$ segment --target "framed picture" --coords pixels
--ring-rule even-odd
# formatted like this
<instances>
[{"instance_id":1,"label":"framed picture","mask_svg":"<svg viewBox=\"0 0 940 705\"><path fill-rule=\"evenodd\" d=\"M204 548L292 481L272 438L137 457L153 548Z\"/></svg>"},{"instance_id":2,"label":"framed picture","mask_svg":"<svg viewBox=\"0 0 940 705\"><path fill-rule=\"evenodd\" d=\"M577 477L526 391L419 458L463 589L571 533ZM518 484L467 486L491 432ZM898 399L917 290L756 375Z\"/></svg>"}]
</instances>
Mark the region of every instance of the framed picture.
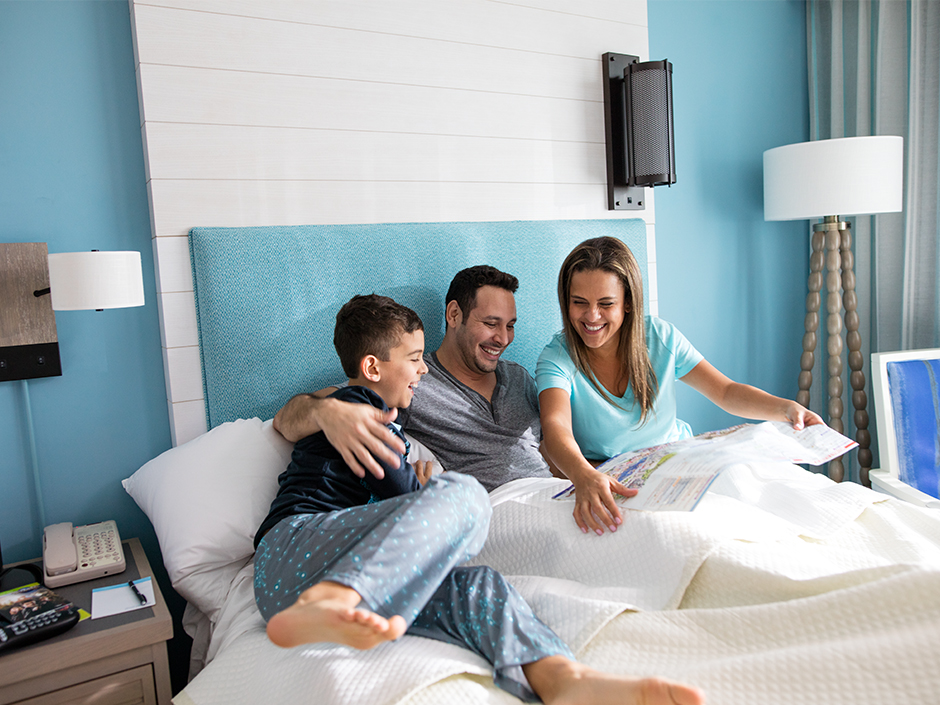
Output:
<instances>
[{"instance_id":1,"label":"framed picture","mask_svg":"<svg viewBox=\"0 0 940 705\"><path fill-rule=\"evenodd\" d=\"M940 497L940 348L872 354L872 382L877 424L882 475L901 482L935 499Z\"/></svg>"}]
</instances>

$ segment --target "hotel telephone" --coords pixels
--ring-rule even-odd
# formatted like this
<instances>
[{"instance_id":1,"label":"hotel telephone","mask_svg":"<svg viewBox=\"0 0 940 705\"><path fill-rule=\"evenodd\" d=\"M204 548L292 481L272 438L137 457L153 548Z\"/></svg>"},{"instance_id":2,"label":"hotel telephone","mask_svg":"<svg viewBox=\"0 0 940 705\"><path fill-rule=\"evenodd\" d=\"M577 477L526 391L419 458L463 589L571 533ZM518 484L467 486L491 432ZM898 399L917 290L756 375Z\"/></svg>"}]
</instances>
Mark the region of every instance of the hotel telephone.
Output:
<instances>
[{"instance_id":1,"label":"hotel telephone","mask_svg":"<svg viewBox=\"0 0 940 705\"><path fill-rule=\"evenodd\" d=\"M127 568L116 523L110 520L84 526L73 527L71 523L61 523L48 526L44 529L43 546L43 564L44 584L52 588L123 572Z\"/></svg>"}]
</instances>

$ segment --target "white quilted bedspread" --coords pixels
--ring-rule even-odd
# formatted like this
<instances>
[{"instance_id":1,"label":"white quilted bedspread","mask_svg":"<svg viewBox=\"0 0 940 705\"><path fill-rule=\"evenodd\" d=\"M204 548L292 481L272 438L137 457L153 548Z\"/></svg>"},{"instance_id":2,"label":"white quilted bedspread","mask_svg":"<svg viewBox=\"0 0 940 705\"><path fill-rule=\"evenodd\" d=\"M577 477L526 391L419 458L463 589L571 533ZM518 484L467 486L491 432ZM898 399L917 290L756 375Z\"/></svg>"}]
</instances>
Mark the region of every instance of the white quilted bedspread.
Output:
<instances>
[{"instance_id":1,"label":"white quilted bedspread","mask_svg":"<svg viewBox=\"0 0 940 705\"><path fill-rule=\"evenodd\" d=\"M672 677L702 687L711 704L760 703L764 705L922 703L940 701L940 512L910 506L851 484L839 485L786 464L730 467L692 513L626 511L624 524L614 535L582 535L572 520L570 503L549 499L564 483L555 480L517 481L493 493L494 512L489 541L474 562L499 568L585 663L615 673ZM458 647L409 636L366 653L326 644L283 651L268 642L252 598L250 564L238 575L215 631L210 651L211 663L173 701L178 705L215 705L245 703L406 703L410 704L519 702L493 686L488 663Z\"/></svg>"}]
</instances>

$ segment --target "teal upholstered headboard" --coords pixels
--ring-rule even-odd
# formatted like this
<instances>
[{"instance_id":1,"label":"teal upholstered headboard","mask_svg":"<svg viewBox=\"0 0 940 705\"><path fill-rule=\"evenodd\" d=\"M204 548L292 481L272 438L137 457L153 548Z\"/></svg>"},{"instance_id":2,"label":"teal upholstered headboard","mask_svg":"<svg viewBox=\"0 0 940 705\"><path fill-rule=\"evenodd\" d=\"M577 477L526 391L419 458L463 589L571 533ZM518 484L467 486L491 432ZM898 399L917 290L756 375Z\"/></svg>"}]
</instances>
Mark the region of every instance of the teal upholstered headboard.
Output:
<instances>
[{"instance_id":1,"label":"teal upholstered headboard","mask_svg":"<svg viewBox=\"0 0 940 705\"><path fill-rule=\"evenodd\" d=\"M488 264L518 276L516 337L504 356L533 370L540 351L561 324L556 295L556 274L566 254L583 239L605 235L618 237L632 249L646 276L647 251L646 224L641 220L599 220L424 223L223 228L193 228L190 239L208 428L239 418L270 418L295 393L319 389L344 378L331 341L336 311L354 295L372 292L387 295L417 311L425 325L427 350L435 350L442 340L444 296L455 272L477 264Z\"/></svg>"}]
</instances>

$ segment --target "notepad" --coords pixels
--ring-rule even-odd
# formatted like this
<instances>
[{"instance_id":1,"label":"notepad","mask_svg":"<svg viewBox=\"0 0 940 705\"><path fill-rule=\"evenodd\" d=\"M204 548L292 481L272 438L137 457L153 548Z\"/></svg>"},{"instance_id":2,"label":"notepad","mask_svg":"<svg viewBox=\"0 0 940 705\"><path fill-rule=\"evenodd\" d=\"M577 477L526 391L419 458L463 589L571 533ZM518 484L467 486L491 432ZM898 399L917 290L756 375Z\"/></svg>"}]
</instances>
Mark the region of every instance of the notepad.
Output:
<instances>
[{"instance_id":1,"label":"notepad","mask_svg":"<svg viewBox=\"0 0 940 705\"><path fill-rule=\"evenodd\" d=\"M133 581L135 587L145 598L146 602L142 603L135 592L126 581L114 585L98 588L92 590L92 619L104 617L131 611L155 605L154 590L151 577L147 577Z\"/></svg>"}]
</instances>

